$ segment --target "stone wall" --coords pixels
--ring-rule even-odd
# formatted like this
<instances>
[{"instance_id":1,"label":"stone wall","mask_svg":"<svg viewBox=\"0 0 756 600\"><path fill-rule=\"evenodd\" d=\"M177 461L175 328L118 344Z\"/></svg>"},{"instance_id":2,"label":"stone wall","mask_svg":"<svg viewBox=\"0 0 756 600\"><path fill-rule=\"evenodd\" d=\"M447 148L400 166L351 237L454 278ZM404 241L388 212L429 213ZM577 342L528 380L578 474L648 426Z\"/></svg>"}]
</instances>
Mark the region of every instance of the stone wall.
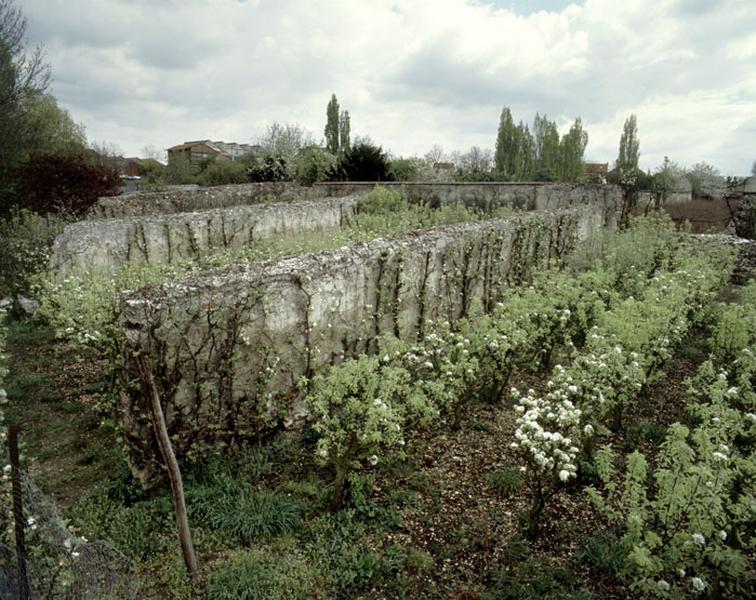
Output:
<instances>
[{"instance_id":1,"label":"stone wall","mask_svg":"<svg viewBox=\"0 0 756 600\"><path fill-rule=\"evenodd\" d=\"M49 268L59 279L73 273L91 271L102 273L113 273L125 265L148 263L170 263L178 260L196 258L215 250L240 248L254 241L279 235L329 231L346 225L353 215L358 202L357 196L343 198L311 201L240 206L193 212L113 219L80 221L67 226L54 242Z\"/></svg>"},{"instance_id":2,"label":"stone wall","mask_svg":"<svg viewBox=\"0 0 756 600\"><path fill-rule=\"evenodd\" d=\"M367 192L377 185L404 190L409 200L424 203L432 206L461 203L470 208L477 208L488 211L498 207L510 207L523 210L552 210L580 203L616 204L622 200L622 191L618 186L597 184L546 183L504 182L457 183L373 182L327 182L314 184L314 189L325 189L328 196L336 196Z\"/></svg>"},{"instance_id":3,"label":"stone wall","mask_svg":"<svg viewBox=\"0 0 756 600\"><path fill-rule=\"evenodd\" d=\"M283 183L258 183L199 188L174 187L149 191L141 191L113 197L100 198L87 214L87 219L101 219L168 214L264 203L322 199L328 196L325 189L305 187Z\"/></svg>"},{"instance_id":4,"label":"stone wall","mask_svg":"<svg viewBox=\"0 0 756 600\"><path fill-rule=\"evenodd\" d=\"M89 270L112 274L122 266L145 263L170 263L178 260L197 257L216 249L240 247L252 240L265 239L275 235L329 230L343 225L354 212L357 196L373 188L375 183L329 183L309 188L274 183L270 184L248 184L191 190L175 189L158 192L142 192L121 197L100 199L88 220L69 225L54 243L49 268L59 278ZM457 184L386 184L390 187L404 188L410 200L436 206L443 204L460 203L488 212L503 206L526 210L551 210L582 204L591 204L612 207L621 202L621 193L618 187L602 185L492 183ZM327 195L343 198L292 202L303 197L323 198ZM132 215L115 218L103 218L107 215ZM261 203L263 199L274 199L274 203Z\"/></svg>"},{"instance_id":5,"label":"stone wall","mask_svg":"<svg viewBox=\"0 0 756 600\"><path fill-rule=\"evenodd\" d=\"M165 408L168 427L179 456L198 456L207 450L259 435L260 431L280 423L291 425L302 417L297 381L326 366L365 351L373 351L376 337L387 332L413 340L430 319L458 320L478 307L488 311L508 287L527 280L533 270L569 253L578 241L586 239L614 220L617 207L596 203L555 211L544 211L484 222L454 225L391 239L382 239L278 261L212 271L125 297L122 323L128 337L124 374L126 381L134 381L133 352L143 347L153 367ZM120 409L132 470L148 486L157 474L156 449L139 388L131 384L122 395Z\"/></svg>"}]
</instances>

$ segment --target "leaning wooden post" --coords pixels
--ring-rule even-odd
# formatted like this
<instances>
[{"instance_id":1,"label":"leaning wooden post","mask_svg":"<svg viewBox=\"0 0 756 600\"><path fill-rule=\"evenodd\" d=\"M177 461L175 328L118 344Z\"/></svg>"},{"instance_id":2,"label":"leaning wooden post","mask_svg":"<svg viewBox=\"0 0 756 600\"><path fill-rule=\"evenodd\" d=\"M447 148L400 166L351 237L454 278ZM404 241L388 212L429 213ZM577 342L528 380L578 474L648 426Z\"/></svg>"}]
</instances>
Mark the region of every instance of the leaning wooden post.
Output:
<instances>
[{"instance_id":1,"label":"leaning wooden post","mask_svg":"<svg viewBox=\"0 0 756 600\"><path fill-rule=\"evenodd\" d=\"M8 436L12 483L13 512L18 574L18 584L19 600L29 600L30 594L26 558L25 535L25 523L23 511L21 474L18 441L18 426L10 425Z\"/></svg>"},{"instance_id":2,"label":"leaning wooden post","mask_svg":"<svg viewBox=\"0 0 756 600\"><path fill-rule=\"evenodd\" d=\"M181 544L184 561L188 572L194 580L198 574L198 566L189 526L184 496L182 477L169 437L159 396L152 372L149 366L142 346L140 346L135 358L143 393L147 400L154 429L162 457L167 468L173 495L179 539Z\"/></svg>"}]
</instances>

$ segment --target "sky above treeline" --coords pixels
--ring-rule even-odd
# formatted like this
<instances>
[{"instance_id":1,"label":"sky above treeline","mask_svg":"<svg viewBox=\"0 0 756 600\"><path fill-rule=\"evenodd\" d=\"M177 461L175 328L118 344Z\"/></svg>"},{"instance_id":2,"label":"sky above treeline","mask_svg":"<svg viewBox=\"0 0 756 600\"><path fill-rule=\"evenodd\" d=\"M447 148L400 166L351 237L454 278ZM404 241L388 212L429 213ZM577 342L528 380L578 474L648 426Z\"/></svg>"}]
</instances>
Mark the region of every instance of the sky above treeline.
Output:
<instances>
[{"instance_id":1,"label":"sky above treeline","mask_svg":"<svg viewBox=\"0 0 756 600\"><path fill-rule=\"evenodd\" d=\"M756 1L750 0L587 0L583 2L508 0L23 0L18 4L27 17L30 42L44 45L53 75L52 92L75 120L84 124L90 141L111 143L125 155L138 155L147 144L162 149L195 138L253 143L272 122L296 122L322 140L328 100L333 92L351 115L352 136L368 136L396 156L422 155L437 143L447 151L464 151L473 145L493 149L501 108L509 105L516 120L532 123L536 112L548 115L565 133L574 117L581 116L589 135L586 159L614 163L624 119L631 113L637 114L642 168L654 170L667 157L686 166L705 160L729 175L747 175L756 156Z\"/></svg>"}]
</instances>

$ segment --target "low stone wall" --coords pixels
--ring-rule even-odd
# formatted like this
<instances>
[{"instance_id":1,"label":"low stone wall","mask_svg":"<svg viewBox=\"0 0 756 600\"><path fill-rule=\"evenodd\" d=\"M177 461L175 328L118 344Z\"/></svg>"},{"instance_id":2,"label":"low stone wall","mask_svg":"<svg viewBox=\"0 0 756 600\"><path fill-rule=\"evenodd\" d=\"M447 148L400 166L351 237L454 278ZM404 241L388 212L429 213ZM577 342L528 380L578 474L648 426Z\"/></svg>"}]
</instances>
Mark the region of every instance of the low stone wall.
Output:
<instances>
[{"instance_id":1,"label":"low stone wall","mask_svg":"<svg viewBox=\"0 0 756 600\"><path fill-rule=\"evenodd\" d=\"M209 272L124 297L122 323L128 338L124 376L128 383L135 380L134 352L143 347L154 370L165 409L168 428L179 456L189 457L257 435L268 426L297 423L302 415L297 382L322 368L374 348L377 336L387 332L413 340L429 320L458 320L476 309L490 310L508 287L522 282L551 259L566 256L578 242L598 232L614 218L612 209L597 203L554 211L531 213L485 222L454 225L391 239L381 239L283 260ZM119 407L133 472L148 487L160 472L155 459L158 454L139 386L126 385Z\"/></svg>"},{"instance_id":2,"label":"low stone wall","mask_svg":"<svg viewBox=\"0 0 756 600\"><path fill-rule=\"evenodd\" d=\"M199 188L174 187L152 191L140 191L119 196L100 198L86 215L86 219L98 219L121 218L135 216L150 216L265 203L323 199L328 196L327 191L321 188L304 187L283 182L275 183L270 182Z\"/></svg>"},{"instance_id":3,"label":"low stone wall","mask_svg":"<svg viewBox=\"0 0 756 600\"><path fill-rule=\"evenodd\" d=\"M240 248L256 240L267 239L277 235L330 231L348 223L355 212L358 201L356 195L343 198L292 203L280 203L233 207L195 212L114 219L80 221L67 226L54 242L48 269L60 279L70 274L91 271L102 273L114 273L123 266L147 263L171 263L181 259L197 258L214 250Z\"/></svg>"},{"instance_id":4,"label":"low stone wall","mask_svg":"<svg viewBox=\"0 0 756 600\"><path fill-rule=\"evenodd\" d=\"M611 205L621 202L623 193L618 186L606 184L536 183L514 182L449 183L342 182L315 183L314 189L325 189L328 196L337 196L367 192L377 185L397 189L403 189L410 201L421 202L432 206L461 203L468 207L489 211L498 207L510 207L523 210L554 210L577 204L596 203Z\"/></svg>"}]
</instances>

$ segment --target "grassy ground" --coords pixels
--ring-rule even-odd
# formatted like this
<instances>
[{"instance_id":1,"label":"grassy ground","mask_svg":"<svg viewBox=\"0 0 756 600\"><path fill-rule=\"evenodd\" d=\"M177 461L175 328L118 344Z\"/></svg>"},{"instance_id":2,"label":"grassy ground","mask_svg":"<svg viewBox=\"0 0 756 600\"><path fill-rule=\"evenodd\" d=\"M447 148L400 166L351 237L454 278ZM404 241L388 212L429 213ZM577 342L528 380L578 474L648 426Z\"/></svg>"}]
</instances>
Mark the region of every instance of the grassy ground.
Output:
<instances>
[{"instance_id":1,"label":"grassy ground","mask_svg":"<svg viewBox=\"0 0 756 600\"><path fill-rule=\"evenodd\" d=\"M458 432L445 426L409 441L409 460L383 464L354 482L351 507L332 515L325 510L332 475L313 464L313 435L283 432L257 446L237 449L186 472L187 502L200 561L214 598L235 598L218 591L242 583L269 590L269 598L454 598L462 600L521 598L632 598L627 588L615 578L620 560L615 541L589 506L580 482L548 506L540 538L532 543L521 538L518 518L529 499L508 445L514 429L514 416L508 405L470 405ZM11 420L21 425L26 457L34 480L59 503L75 528L91 539L109 539L136 562L143 585L140 598L195 598L202 595L187 588L175 535L171 502L166 489L148 498L131 479L116 447L114 430L100 424L98 407L106 397L105 364L52 339L50 330L40 323L11 323L9 342L11 369L8 385ZM693 332L666 367L667 376L648 388L624 433L611 442L628 453L637 448L651 455L663 438L665 425L684 418L684 381L707 356L704 332ZM544 386L544 376L525 372L513 383L520 388Z\"/></svg>"},{"instance_id":2,"label":"grassy ground","mask_svg":"<svg viewBox=\"0 0 756 600\"><path fill-rule=\"evenodd\" d=\"M38 485L64 507L69 506L110 472L117 457L112 429L102 427L97 407L103 399L107 383L104 363L93 356L56 341L50 328L40 323L31 321L10 321L8 334L9 374L6 385L9 402L7 412L8 421L21 427L20 439L25 465Z\"/></svg>"}]
</instances>

